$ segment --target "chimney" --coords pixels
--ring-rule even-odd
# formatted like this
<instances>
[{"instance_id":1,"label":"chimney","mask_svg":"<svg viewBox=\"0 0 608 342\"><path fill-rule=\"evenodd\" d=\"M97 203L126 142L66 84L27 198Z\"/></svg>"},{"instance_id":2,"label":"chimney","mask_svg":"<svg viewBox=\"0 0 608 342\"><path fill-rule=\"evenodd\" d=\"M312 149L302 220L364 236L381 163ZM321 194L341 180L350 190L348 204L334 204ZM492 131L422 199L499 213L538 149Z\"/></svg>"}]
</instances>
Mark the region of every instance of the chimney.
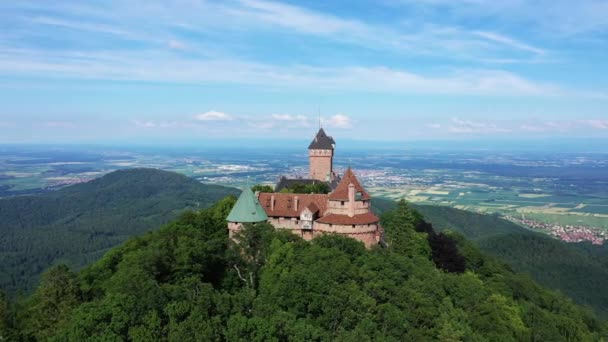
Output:
<instances>
[{"instance_id":1,"label":"chimney","mask_svg":"<svg viewBox=\"0 0 608 342\"><path fill-rule=\"evenodd\" d=\"M274 211L275 201L275 196L273 195L271 195L271 211Z\"/></svg>"},{"instance_id":2,"label":"chimney","mask_svg":"<svg viewBox=\"0 0 608 342\"><path fill-rule=\"evenodd\" d=\"M299 204L299 199L296 195L294 198L294 209L297 213L298 210Z\"/></svg>"},{"instance_id":3,"label":"chimney","mask_svg":"<svg viewBox=\"0 0 608 342\"><path fill-rule=\"evenodd\" d=\"M355 187L351 182L348 187L348 214L349 218L354 216L355 208Z\"/></svg>"}]
</instances>

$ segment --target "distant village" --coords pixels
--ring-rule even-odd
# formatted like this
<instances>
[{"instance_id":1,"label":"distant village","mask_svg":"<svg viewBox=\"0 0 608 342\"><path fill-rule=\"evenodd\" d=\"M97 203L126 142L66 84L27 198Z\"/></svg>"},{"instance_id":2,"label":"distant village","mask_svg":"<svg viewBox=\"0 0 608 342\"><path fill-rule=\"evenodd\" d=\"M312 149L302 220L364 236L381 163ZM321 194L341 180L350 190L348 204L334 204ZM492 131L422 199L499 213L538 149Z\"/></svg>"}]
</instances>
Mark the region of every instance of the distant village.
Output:
<instances>
[{"instance_id":1,"label":"distant village","mask_svg":"<svg viewBox=\"0 0 608 342\"><path fill-rule=\"evenodd\" d=\"M560 225L540 222L522 218L518 218L511 216L505 216L504 218L512 222L526 226L532 229L547 233L565 242L578 242L589 241L593 244L598 245L602 245L607 238L606 231L601 228L577 225Z\"/></svg>"}]
</instances>

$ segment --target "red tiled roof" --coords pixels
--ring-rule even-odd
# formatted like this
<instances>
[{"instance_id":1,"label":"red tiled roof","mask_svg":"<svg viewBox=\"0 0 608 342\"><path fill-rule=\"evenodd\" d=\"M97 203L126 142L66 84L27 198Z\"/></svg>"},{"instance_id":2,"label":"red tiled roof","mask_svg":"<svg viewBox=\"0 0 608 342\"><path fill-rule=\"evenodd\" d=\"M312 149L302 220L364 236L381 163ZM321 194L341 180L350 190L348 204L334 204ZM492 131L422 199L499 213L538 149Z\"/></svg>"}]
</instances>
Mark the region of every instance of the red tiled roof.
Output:
<instances>
[{"instance_id":1,"label":"red tiled roof","mask_svg":"<svg viewBox=\"0 0 608 342\"><path fill-rule=\"evenodd\" d=\"M299 217L303 209L312 205L316 206L320 215L324 214L327 208L327 194L304 194L282 193L259 193L259 201L266 213L270 217ZM274 210L271 210L271 204L270 202L273 195L275 200L274 206ZM298 210L295 210L295 197L298 197ZM316 211L310 210L314 213Z\"/></svg>"},{"instance_id":2,"label":"red tiled roof","mask_svg":"<svg viewBox=\"0 0 608 342\"><path fill-rule=\"evenodd\" d=\"M351 217L347 215L331 214L325 216L320 218L316 222L329 224L344 225L361 225L378 223L379 219L376 215L370 212L370 213L361 214L355 215Z\"/></svg>"},{"instance_id":3,"label":"red tiled roof","mask_svg":"<svg viewBox=\"0 0 608 342\"><path fill-rule=\"evenodd\" d=\"M361 194L360 199L365 200L369 200L371 197L365 190L360 183L352 171L350 166L346 171L340 182L334 191L329 194L329 200L348 200L348 192L349 184L353 184L355 188L355 192L360 192Z\"/></svg>"},{"instance_id":4,"label":"red tiled roof","mask_svg":"<svg viewBox=\"0 0 608 342\"><path fill-rule=\"evenodd\" d=\"M318 206L313 202L311 202L306 208L313 214L317 213L319 210Z\"/></svg>"}]
</instances>

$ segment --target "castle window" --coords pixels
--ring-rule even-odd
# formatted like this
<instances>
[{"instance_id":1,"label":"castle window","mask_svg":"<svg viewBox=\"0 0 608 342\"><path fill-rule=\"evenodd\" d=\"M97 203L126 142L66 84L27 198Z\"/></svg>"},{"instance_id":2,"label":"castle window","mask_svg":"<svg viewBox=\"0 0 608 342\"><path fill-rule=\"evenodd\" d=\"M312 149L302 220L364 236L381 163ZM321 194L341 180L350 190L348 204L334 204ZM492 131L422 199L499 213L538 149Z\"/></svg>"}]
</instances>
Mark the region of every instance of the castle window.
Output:
<instances>
[{"instance_id":1,"label":"castle window","mask_svg":"<svg viewBox=\"0 0 608 342\"><path fill-rule=\"evenodd\" d=\"M341 201L341 206L344 206L345 205L345 201Z\"/></svg>"},{"instance_id":2,"label":"castle window","mask_svg":"<svg viewBox=\"0 0 608 342\"><path fill-rule=\"evenodd\" d=\"M352 227L353 228L357 227L353 224Z\"/></svg>"}]
</instances>

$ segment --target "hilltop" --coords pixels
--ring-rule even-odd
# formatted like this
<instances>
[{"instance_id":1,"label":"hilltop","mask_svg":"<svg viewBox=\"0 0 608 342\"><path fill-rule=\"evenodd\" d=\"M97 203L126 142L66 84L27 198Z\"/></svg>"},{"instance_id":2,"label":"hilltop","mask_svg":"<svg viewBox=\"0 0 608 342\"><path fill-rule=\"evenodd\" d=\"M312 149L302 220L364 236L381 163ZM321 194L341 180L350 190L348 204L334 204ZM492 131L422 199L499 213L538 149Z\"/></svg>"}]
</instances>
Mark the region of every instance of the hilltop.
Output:
<instances>
[{"instance_id":1,"label":"hilltop","mask_svg":"<svg viewBox=\"0 0 608 342\"><path fill-rule=\"evenodd\" d=\"M34 287L41 272L52 264L63 262L78 269L97 260L111 248L131 237L142 234L170 221L186 208L203 208L211 205L227 195L239 194L239 190L215 185L202 184L188 177L176 173L152 169L130 169L113 172L92 181L67 187L56 191L38 195L22 196L0 199L0 289L13 293L18 290L27 291Z\"/></svg>"},{"instance_id":2,"label":"hilltop","mask_svg":"<svg viewBox=\"0 0 608 342\"><path fill-rule=\"evenodd\" d=\"M373 341L431 340L514 341L528 340L551 341L599 340L607 336L606 325L562 295L543 289L527 277L514 273L501 263L483 254L461 237L438 233L420 215L403 204L382 216L389 247L367 250L361 242L336 235L319 236L308 242L284 230L277 230L267 223L248 225L237 235L238 243L230 242L224 219L236 201L228 197L210 209L185 213L177 220L159 230L134 238L108 252L102 259L76 274L63 266L56 266L43 275L41 284L30 298L16 303L0 302L0 336L17 340L87 340L182 341L193 340L216 341L327 341Z\"/></svg>"},{"instance_id":3,"label":"hilltop","mask_svg":"<svg viewBox=\"0 0 608 342\"><path fill-rule=\"evenodd\" d=\"M111 248L130 238L155 229L174 218L186 208L200 208L207 207L226 195L237 195L240 190L218 186L202 184L188 177L175 173L149 169L132 169L112 173L90 182L72 186L48 194L0 199L0 284L0 288L12 294L19 290L27 293L36 286L40 273L52 264L63 262L77 269L97 261ZM608 282L608 252L607 248L582 244L567 244L541 234L537 234L496 216L479 214L447 207L412 205L439 231L450 230L461 233L483 251L510 265L515 270L527 273L544 286L561 291L579 303L590 306L600 315L605 316L608 311L608 296L603 286ZM396 202L377 198L372 201L377 213L396 208Z\"/></svg>"}]
</instances>

